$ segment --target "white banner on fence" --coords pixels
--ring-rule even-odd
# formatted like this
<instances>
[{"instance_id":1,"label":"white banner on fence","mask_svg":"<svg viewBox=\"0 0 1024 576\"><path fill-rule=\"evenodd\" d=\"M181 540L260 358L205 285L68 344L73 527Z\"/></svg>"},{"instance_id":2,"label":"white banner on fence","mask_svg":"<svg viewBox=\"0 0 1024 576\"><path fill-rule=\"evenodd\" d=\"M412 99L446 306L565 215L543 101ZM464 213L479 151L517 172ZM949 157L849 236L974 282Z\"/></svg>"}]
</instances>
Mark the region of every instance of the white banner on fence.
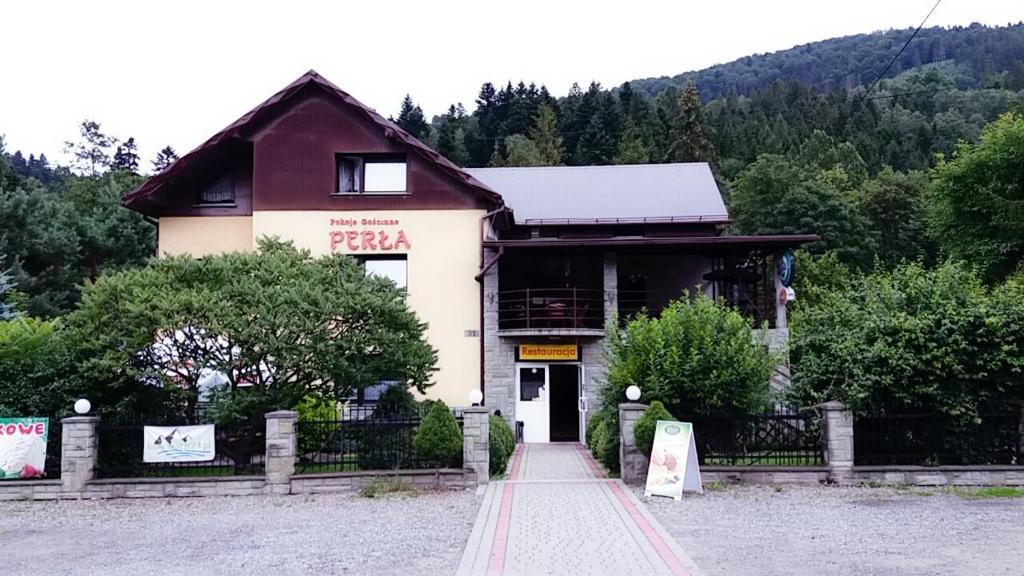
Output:
<instances>
[{"instance_id":1,"label":"white banner on fence","mask_svg":"<svg viewBox=\"0 0 1024 576\"><path fill-rule=\"evenodd\" d=\"M702 494L702 487L695 442L691 423L658 420L653 443L645 492L645 496L665 496L680 500L683 491L694 491Z\"/></svg>"},{"instance_id":2,"label":"white banner on fence","mask_svg":"<svg viewBox=\"0 0 1024 576\"><path fill-rule=\"evenodd\" d=\"M215 458L215 437L214 424L191 426L145 426L143 432L144 436L143 449L143 461L149 463L172 462L187 462L210 461Z\"/></svg>"},{"instance_id":3,"label":"white banner on fence","mask_svg":"<svg viewBox=\"0 0 1024 576\"><path fill-rule=\"evenodd\" d=\"M42 477L45 466L48 429L48 418L0 418L0 479L12 479Z\"/></svg>"}]
</instances>

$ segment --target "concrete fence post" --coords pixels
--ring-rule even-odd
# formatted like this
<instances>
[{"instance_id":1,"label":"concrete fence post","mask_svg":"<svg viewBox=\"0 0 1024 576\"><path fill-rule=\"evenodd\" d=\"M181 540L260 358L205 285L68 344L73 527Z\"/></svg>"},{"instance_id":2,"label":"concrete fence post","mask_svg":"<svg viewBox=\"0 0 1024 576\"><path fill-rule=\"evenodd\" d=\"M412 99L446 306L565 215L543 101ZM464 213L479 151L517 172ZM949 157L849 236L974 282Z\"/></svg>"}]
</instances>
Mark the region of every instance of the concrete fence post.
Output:
<instances>
[{"instance_id":1,"label":"concrete fence post","mask_svg":"<svg viewBox=\"0 0 1024 576\"><path fill-rule=\"evenodd\" d=\"M293 411L280 410L266 414L266 447L265 468L266 482L268 490L271 494L289 494L291 487L291 479L295 472L295 462L298 449L298 441L296 424L298 414Z\"/></svg>"},{"instance_id":2,"label":"concrete fence post","mask_svg":"<svg viewBox=\"0 0 1024 576\"><path fill-rule=\"evenodd\" d=\"M838 484L853 484L854 448L854 422L853 413L841 403L836 401L830 401L818 406L822 414L822 423L825 440L824 453L825 461L828 468L828 478L830 482Z\"/></svg>"},{"instance_id":3,"label":"concrete fence post","mask_svg":"<svg viewBox=\"0 0 1024 576\"><path fill-rule=\"evenodd\" d=\"M634 425L647 408L647 405L636 403L621 403L619 407L619 427L620 441L619 445L620 475L621 480L628 484L638 484L645 482L649 463L649 459L641 453L635 444L634 435Z\"/></svg>"},{"instance_id":4,"label":"concrete fence post","mask_svg":"<svg viewBox=\"0 0 1024 576\"><path fill-rule=\"evenodd\" d=\"M492 410L487 407L470 407L462 410L463 418L463 468L474 471L478 484L485 484L489 482L489 416Z\"/></svg>"},{"instance_id":5,"label":"concrete fence post","mask_svg":"<svg viewBox=\"0 0 1024 576\"><path fill-rule=\"evenodd\" d=\"M77 416L61 419L61 490L65 493L80 493L84 491L87 482L95 478L99 445L97 432L99 417L93 416Z\"/></svg>"}]
</instances>

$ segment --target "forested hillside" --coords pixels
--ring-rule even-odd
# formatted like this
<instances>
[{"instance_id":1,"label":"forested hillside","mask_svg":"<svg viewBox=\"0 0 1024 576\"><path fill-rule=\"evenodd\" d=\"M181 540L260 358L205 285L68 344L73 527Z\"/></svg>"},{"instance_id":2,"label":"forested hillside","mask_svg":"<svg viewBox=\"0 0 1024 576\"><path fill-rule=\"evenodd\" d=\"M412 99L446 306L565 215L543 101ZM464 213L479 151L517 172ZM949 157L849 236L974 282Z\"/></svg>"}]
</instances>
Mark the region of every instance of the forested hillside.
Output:
<instances>
[{"instance_id":1,"label":"forested hillside","mask_svg":"<svg viewBox=\"0 0 1024 576\"><path fill-rule=\"evenodd\" d=\"M694 81L699 87L702 98L709 99L724 95L749 95L765 88L777 80L796 81L821 90L850 89L863 84L869 84L889 62L914 30L906 29L854 35L815 42L772 53L753 55L698 71L684 73L671 77L648 78L632 82L633 88L654 96L670 85L681 86ZM978 87L993 81L1018 89L1024 88L1024 23L1002 27L992 27L976 24L966 27L943 28L937 27L922 29L884 77L894 77L904 72L930 63L949 62L963 70L960 87Z\"/></svg>"}]
</instances>

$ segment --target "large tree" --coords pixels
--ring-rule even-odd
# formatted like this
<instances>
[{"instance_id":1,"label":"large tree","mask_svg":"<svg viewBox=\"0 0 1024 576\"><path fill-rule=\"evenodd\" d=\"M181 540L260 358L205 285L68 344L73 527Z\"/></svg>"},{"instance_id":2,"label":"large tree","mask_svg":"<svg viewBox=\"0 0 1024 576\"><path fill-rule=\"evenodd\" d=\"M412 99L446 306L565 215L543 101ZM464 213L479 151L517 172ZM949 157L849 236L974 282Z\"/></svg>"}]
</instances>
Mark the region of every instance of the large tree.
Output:
<instances>
[{"instance_id":1,"label":"large tree","mask_svg":"<svg viewBox=\"0 0 1024 576\"><path fill-rule=\"evenodd\" d=\"M535 143L539 157L540 165L553 166L562 164L563 148L563 140L558 131L557 119L554 109L545 103L537 107L536 121L527 136Z\"/></svg>"},{"instance_id":2,"label":"large tree","mask_svg":"<svg viewBox=\"0 0 1024 576\"><path fill-rule=\"evenodd\" d=\"M945 253L979 267L988 279L999 279L1016 270L1024 260L1024 179L1021 174L1024 163L1024 116L1007 114L985 128L977 145L962 143L951 160L941 162L936 169L930 199L931 228Z\"/></svg>"},{"instance_id":3,"label":"large tree","mask_svg":"<svg viewBox=\"0 0 1024 576\"><path fill-rule=\"evenodd\" d=\"M197 259L183 256L154 260L148 266L105 275L84 287L81 305L67 320L81 347L83 373L93 380L108 383L93 394L108 406L158 389L171 396L183 410L198 401L201 383L216 375L222 381L214 388L223 414L292 408L309 395L344 395L386 379L423 392L430 385L437 354L424 339L425 325L409 310L403 293L388 279L369 277L352 258L336 254L317 258L288 244L263 238L256 253L234 253Z\"/></svg>"},{"instance_id":4,"label":"large tree","mask_svg":"<svg viewBox=\"0 0 1024 576\"><path fill-rule=\"evenodd\" d=\"M423 112L420 106L415 104L410 95L407 94L402 102L398 117L393 121L400 127L421 141L427 141L430 135L430 125L426 120Z\"/></svg>"},{"instance_id":5,"label":"large tree","mask_svg":"<svg viewBox=\"0 0 1024 576\"><path fill-rule=\"evenodd\" d=\"M707 130L704 124L703 109L696 86L689 82L680 94L677 113L671 126L669 147L666 157L666 161L677 162L713 162L716 157L714 147L707 135Z\"/></svg>"}]
</instances>

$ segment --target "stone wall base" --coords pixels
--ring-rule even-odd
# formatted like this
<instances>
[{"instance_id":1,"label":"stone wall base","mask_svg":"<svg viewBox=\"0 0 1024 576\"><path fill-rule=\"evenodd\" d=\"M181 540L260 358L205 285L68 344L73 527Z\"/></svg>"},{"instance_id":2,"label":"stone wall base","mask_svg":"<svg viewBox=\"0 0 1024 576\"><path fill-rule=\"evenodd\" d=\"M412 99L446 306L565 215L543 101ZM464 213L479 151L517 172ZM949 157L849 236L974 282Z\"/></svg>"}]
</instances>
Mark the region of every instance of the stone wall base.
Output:
<instances>
[{"instance_id":1,"label":"stone wall base","mask_svg":"<svg viewBox=\"0 0 1024 576\"><path fill-rule=\"evenodd\" d=\"M236 476L232 477L105 479L89 481L81 492L63 492L60 480L26 480L0 482L0 500L53 500L84 499L206 497L215 496L249 496L282 493L268 484L263 476ZM373 481L399 479L411 488L418 490L468 488L478 485L474 472L455 469L436 470L408 470L353 472L298 475L292 476L288 494L342 493L354 493Z\"/></svg>"},{"instance_id":2,"label":"stone wall base","mask_svg":"<svg viewBox=\"0 0 1024 576\"><path fill-rule=\"evenodd\" d=\"M852 471L852 485L956 486L1001 486L1024 487L1024 466L953 466L931 467L909 466L857 466ZM796 484L824 484L829 482L829 469L825 467L714 466L701 468L701 478L704 483L717 482L728 484L781 485ZM641 485L646 478L640 477L638 481Z\"/></svg>"}]
</instances>

